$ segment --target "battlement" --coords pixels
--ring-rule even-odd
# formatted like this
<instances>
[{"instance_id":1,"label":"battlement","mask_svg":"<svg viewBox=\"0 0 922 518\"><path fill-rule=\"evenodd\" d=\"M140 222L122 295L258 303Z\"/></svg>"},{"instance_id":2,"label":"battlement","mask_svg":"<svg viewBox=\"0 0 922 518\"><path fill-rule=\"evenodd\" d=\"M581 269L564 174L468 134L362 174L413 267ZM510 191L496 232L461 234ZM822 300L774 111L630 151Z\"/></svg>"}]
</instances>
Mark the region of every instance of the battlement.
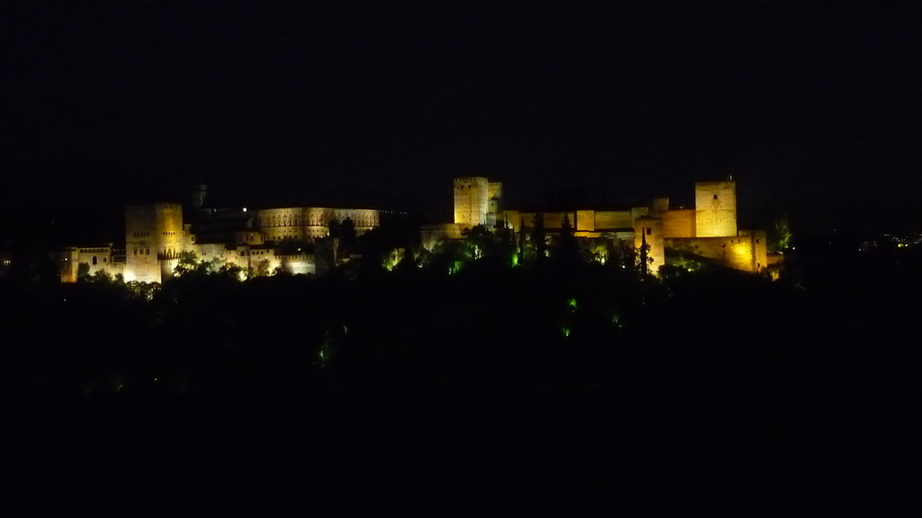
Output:
<instances>
[{"instance_id":1,"label":"battlement","mask_svg":"<svg viewBox=\"0 0 922 518\"><path fill-rule=\"evenodd\" d=\"M454 184L461 184L476 183L480 181L488 182L489 180L485 177L458 177L454 179Z\"/></svg>"},{"instance_id":2,"label":"battlement","mask_svg":"<svg viewBox=\"0 0 922 518\"><path fill-rule=\"evenodd\" d=\"M495 224L495 210L491 212L491 192L489 179L485 177L454 178L454 223L466 228L482 225L492 226L491 221ZM498 187L494 190L494 194L498 192Z\"/></svg>"}]
</instances>

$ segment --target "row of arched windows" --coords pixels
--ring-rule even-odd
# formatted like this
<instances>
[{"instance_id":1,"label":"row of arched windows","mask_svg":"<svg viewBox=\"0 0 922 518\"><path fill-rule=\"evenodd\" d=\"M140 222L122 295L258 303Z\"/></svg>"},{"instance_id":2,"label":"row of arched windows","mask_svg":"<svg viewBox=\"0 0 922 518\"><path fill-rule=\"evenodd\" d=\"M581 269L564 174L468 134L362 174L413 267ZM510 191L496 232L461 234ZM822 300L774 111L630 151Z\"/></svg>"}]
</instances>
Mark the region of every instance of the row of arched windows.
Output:
<instances>
[{"instance_id":1,"label":"row of arched windows","mask_svg":"<svg viewBox=\"0 0 922 518\"><path fill-rule=\"evenodd\" d=\"M330 213L329 210L315 210L313 209L305 213L271 214L263 215L260 219L261 227L268 227L314 226L327 226L332 218L341 222L347 219L351 219L354 223L356 227L371 227L377 225L377 218L373 211L355 211L359 213L349 213L353 210L345 210L345 214L341 213Z\"/></svg>"},{"instance_id":2,"label":"row of arched windows","mask_svg":"<svg viewBox=\"0 0 922 518\"><path fill-rule=\"evenodd\" d=\"M293 215L273 215L269 216L263 220L263 226L300 226L305 225L304 216L297 214ZM322 218L310 217L307 221L306 225L320 225Z\"/></svg>"}]
</instances>

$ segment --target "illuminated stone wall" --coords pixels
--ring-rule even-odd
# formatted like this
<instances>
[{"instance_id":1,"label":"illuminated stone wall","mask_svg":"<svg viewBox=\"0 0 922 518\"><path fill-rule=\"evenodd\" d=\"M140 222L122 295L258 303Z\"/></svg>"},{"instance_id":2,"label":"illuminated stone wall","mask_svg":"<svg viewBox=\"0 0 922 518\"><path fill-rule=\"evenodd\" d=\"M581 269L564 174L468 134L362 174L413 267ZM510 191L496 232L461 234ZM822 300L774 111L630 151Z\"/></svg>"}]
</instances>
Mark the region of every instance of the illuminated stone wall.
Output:
<instances>
[{"instance_id":1,"label":"illuminated stone wall","mask_svg":"<svg viewBox=\"0 0 922 518\"><path fill-rule=\"evenodd\" d=\"M565 219L569 221L570 226L573 228L576 217L576 211L572 212L544 212L544 228L548 231L559 231L563 226Z\"/></svg>"},{"instance_id":2,"label":"illuminated stone wall","mask_svg":"<svg viewBox=\"0 0 922 518\"><path fill-rule=\"evenodd\" d=\"M665 242L663 236L663 222L661 218L644 217L634 220L634 246L639 258L641 247L645 244L650 247L647 253L647 258L653 259L647 266L648 273L656 275L660 267L665 264Z\"/></svg>"},{"instance_id":3,"label":"illuminated stone wall","mask_svg":"<svg viewBox=\"0 0 922 518\"><path fill-rule=\"evenodd\" d=\"M650 208L646 206L641 206L639 207L632 207L630 212L632 220L638 219L642 217L650 216Z\"/></svg>"},{"instance_id":4,"label":"illuminated stone wall","mask_svg":"<svg viewBox=\"0 0 922 518\"><path fill-rule=\"evenodd\" d=\"M617 229L633 228L633 223L634 219L631 211L594 211L595 220L594 227L596 231L609 231Z\"/></svg>"},{"instance_id":5,"label":"illuminated stone wall","mask_svg":"<svg viewBox=\"0 0 922 518\"><path fill-rule=\"evenodd\" d=\"M251 230L244 230L233 232L233 243L237 245L254 246L258 246L264 244L265 240L264 234L256 230L249 229Z\"/></svg>"},{"instance_id":6,"label":"illuminated stone wall","mask_svg":"<svg viewBox=\"0 0 922 518\"><path fill-rule=\"evenodd\" d=\"M765 231L740 231L741 236L677 239L666 239L666 246L690 253L713 260L727 267L750 272L759 272L768 266L766 235Z\"/></svg>"},{"instance_id":7,"label":"illuminated stone wall","mask_svg":"<svg viewBox=\"0 0 922 518\"><path fill-rule=\"evenodd\" d=\"M304 210L304 208L275 208L259 210L256 219L259 231L263 233L267 242L296 241L302 241L308 238L323 237L319 234L326 235L328 228L321 221L325 223L327 219L323 213L314 214ZM315 220L319 223L312 224Z\"/></svg>"},{"instance_id":8,"label":"illuminated stone wall","mask_svg":"<svg viewBox=\"0 0 922 518\"><path fill-rule=\"evenodd\" d=\"M193 250L201 261L212 261L217 260L221 264L226 264L240 267L245 275L252 270L257 270L262 262L266 260L266 267L269 274L273 274L277 268L292 274L316 274L316 263L314 254L306 251L292 254L280 254L278 250L274 248L241 246L234 248L228 248L222 244L196 244Z\"/></svg>"},{"instance_id":9,"label":"illuminated stone wall","mask_svg":"<svg viewBox=\"0 0 922 518\"><path fill-rule=\"evenodd\" d=\"M59 260L60 260L60 266L59 270L60 274L60 281L64 283L71 283L77 281L79 258L78 247L66 247L61 252Z\"/></svg>"},{"instance_id":10,"label":"illuminated stone wall","mask_svg":"<svg viewBox=\"0 0 922 518\"><path fill-rule=\"evenodd\" d=\"M591 232L595 231L595 210L577 210L575 213L575 221L571 221L571 223L577 232Z\"/></svg>"},{"instance_id":11,"label":"illuminated stone wall","mask_svg":"<svg viewBox=\"0 0 922 518\"><path fill-rule=\"evenodd\" d=\"M350 209L334 208L329 210L331 211L332 219L341 223L347 219L351 219L353 221L357 235L361 235L370 230L380 225L380 211L373 209Z\"/></svg>"},{"instance_id":12,"label":"illuminated stone wall","mask_svg":"<svg viewBox=\"0 0 922 518\"><path fill-rule=\"evenodd\" d=\"M696 237L696 211L693 209L682 209L680 210L671 210L661 213L660 216L663 220L664 232L664 238L687 238Z\"/></svg>"},{"instance_id":13,"label":"illuminated stone wall","mask_svg":"<svg viewBox=\"0 0 922 518\"><path fill-rule=\"evenodd\" d=\"M103 246L89 247L67 247L62 250L59 257L60 263L60 281L67 283L77 281L80 268L85 265L88 275L94 275L100 272L104 272L113 277L124 274L125 266L122 258L116 260L112 246L107 244Z\"/></svg>"},{"instance_id":14,"label":"illuminated stone wall","mask_svg":"<svg viewBox=\"0 0 922 518\"><path fill-rule=\"evenodd\" d=\"M576 230L577 220L578 220L577 211L568 211L566 212L547 212L543 213L543 220L545 231L554 232L561 230L565 217L569 220L570 226ZM502 213L501 216L503 220L507 221L512 229L517 232L522 230L523 226L529 229L534 229L537 213L532 212L523 212L511 210Z\"/></svg>"},{"instance_id":15,"label":"illuminated stone wall","mask_svg":"<svg viewBox=\"0 0 922 518\"><path fill-rule=\"evenodd\" d=\"M432 251L437 247L439 242L443 240L454 239L460 239L463 237L462 226L454 223L446 224L426 225L421 228L421 246L425 249Z\"/></svg>"},{"instance_id":16,"label":"illuminated stone wall","mask_svg":"<svg viewBox=\"0 0 922 518\"><path fill-rule=\"evenodd\" d=\"M356 234L361 235L371 229L380 225L380 214L378 210L372 209L348 209L313 207L293 207L283 208L262 209L258 211L255 220L258 229L265 237L265 242L300 241L311 241L325 237L329 235L330 224L335 221L340 223L347 219L351 219L355 226Z\"/></svg>"},{"instance_id":17,"label":"illuminated stone wall","mask_svg":"<svg viewBox=\"0 0 922 518\"><path fill-rule=\"evenodd\" d=\"M754 270L758 272L769 266L767 239L767 233L763 230L739 230L739 236L742 238L749 238L749 245L753 257L752 258L750 264L754 263Z\"/></svg>"},{"instance_id":18,"label":"illuminated stone wall","mask_svg":"<svg viewBox=\"0 0 922 518\"><path fill-rule=\"evenodd\" d=\"M521 230L529 231L535 227L536 213L514 211L510 211L510 221L512 221L511 217L513 212L515 215L515 224L513 227L516 232L523 231Z\"/></svg>"},{"instance_id":19,"label":"illuminated stone wall","mask_svg":"<svg viewBox=\"0 0 922 518\"><path fill-rule=\"evenodd\" d=\"M103 246L101 247L94 247L78 248L77 259L78 264L86 264L90 267L88 273L92 275L100 271L106 271L113 276L117 273L120 273L124 266L123 264L116 265L113 260L111 246Z\"/></svg>"},{"instance_id":20,"label":"illuminated stone wall","mask_svg":"<svg viewBox=\"0 0 922 518\"><path fill-rule=\"evenodd\" d=\"M490 191L488 178L483 177L454 178L454 223L468 228L478 225L486 225L489 208Z\"/></svg>"},{"instance_id":21,"label":"illuminated stone wall","mask_svg":"<svg viewBox=\"0 0 922 518\"><path fill-rule=\"evenodd\" d=\"M492 228L496 225L498 218L501 218L500 212L501 210L502 188L502 182L488 182L488 196L486 220L485 224L490 228Z\"/></svg>"},{"instance_id":22,"label":"illuminated stone wall","mask_svg":"<svg viewBox=\"0 0 922 518\"><path fill-rule=\"evenodd\" d=\"M266 261L266 267L270 275L277 268L281 266L281 260L276 254L275 249L269 248L246 248L240 251L238 267L239 266L247 271L251 269L257 270L263 261Z\"/></svg>"},{"instance_id":23,"label":"illuminated stone wall","mask_svg":"<svg viewBox=\"0 0 922 518\"><path fill-rule=\"evenodd\" d=\"M695 187L696 227L696 237L721 237L737 235L737 218L735 182L729 181L721 181L717 182L696 182Z\"/></svg>"}]
</instances>

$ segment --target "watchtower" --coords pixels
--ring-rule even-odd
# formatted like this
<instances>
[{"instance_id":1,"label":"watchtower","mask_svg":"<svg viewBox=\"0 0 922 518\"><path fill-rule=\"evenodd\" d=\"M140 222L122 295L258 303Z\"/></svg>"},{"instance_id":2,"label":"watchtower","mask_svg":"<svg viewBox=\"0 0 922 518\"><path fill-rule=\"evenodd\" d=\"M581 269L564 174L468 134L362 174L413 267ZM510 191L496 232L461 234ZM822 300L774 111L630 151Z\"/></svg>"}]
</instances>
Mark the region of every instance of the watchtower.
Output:
<instances>
[{"instance_id":1,"label":"watchtower","mask_svg":"<svg viewBox=\"0 0 922 518\"><path fill-rule=\"evenodd\" d=\"M470 227L487 224L487 215L489 211L490 187L489 180L484 177L463 177L454 179L454 223L466 227Z\"/></svg>"},{"instance_id":2,"label":"watchtower","mask_svg":"<svg viewBox=\"0 0 922 518\"><path fill-rule=\"evenodd\" d=\"M737 210L735 181L702 182L696 182L695 187L696 213L696 237L725 237L737 235Z\"/></svg>"},{"instance_id":3,"label":"watchtower","mask_svg":"<svg viewBox=\"0 0 922 518\"><path fill-rule=\"evenodd\" d=\"M126 207L126 258L125 279L149 282L161 282L164 276L169 276L170 271L162 271L161 264L169 264L169 260L176 259L183 249L184 241L182 205L171 203L154 203L156 204L133 205Z\"/></svg>"}]
</instances>

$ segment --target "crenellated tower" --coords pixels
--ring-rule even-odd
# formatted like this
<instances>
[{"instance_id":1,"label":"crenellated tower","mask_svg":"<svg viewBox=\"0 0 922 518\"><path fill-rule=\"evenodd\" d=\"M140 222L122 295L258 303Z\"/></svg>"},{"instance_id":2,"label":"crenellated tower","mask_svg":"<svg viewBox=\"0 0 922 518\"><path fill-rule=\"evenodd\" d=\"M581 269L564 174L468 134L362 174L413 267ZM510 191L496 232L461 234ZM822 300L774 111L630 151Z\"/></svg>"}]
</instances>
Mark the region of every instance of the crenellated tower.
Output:
<instances>
[{"instance_id":1,"label":"crenellated tower","mask_svg":"<svg viewBox=\"0 0 922 518\"><path fill-rule=\"evenodd\" d=\"M454 179L454 223L468 228L474 226L487 224L487 215L489 211L489 195L490 187L489 180L484 177L463 177Z\"/></svg>"},{"instance_id":2,"label":"crenellated tower","mask_svg":"<svg viewBox=\"0 0 922 518\"><path fill-rule=\"evenodd\" d=\"M126 281L134 280L148 282L160 282L172 273L170 265L184 249L184 241L182 205L171 203L156 203L141 205L131 205L126 208L126 264L124 276Z\"/></svg>"}]
</instances>

